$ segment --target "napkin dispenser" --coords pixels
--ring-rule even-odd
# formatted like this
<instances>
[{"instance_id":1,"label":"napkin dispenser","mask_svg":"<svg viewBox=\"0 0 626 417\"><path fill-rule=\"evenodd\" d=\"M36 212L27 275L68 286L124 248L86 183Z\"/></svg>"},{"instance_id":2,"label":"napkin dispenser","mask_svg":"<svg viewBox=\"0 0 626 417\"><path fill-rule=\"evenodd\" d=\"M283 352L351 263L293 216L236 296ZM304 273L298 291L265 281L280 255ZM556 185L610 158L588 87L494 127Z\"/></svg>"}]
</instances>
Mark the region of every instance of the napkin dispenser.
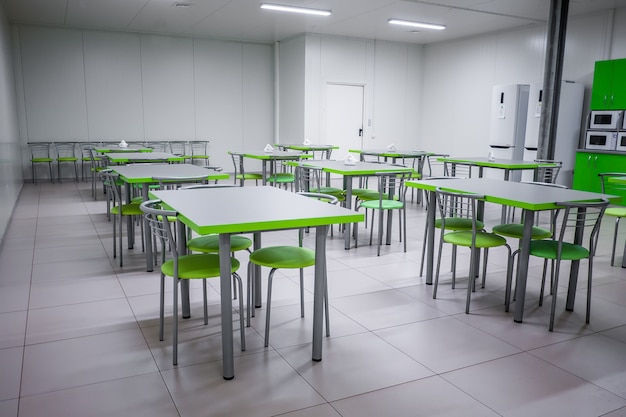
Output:
<instances>
[{"instance_id":1,"label":"napkin dispenser","mask_svg":"<svg viewBox=\"0 0 626 417\"><path fill-rule=\"evenodd\" d=\"M119 144L118 146L122 148L127 148L128 146L128 144L124 141L126 140L122 140Z\"/></svg>"},{"instance_id":2,"label":"napkin dispenser","mask_svg":"<svg viewBox=\"0 0 626 417\"><path fill-rule=\"evenodd\" d=\"M393 152L395 152L397 150L395 144L391 144L387 146L387 150Z\"/></svg>"},{"instance_id":3,"label":"napkin dispenser","mask_svg":"<svg viewBox=\"0 0 626 417\"><path fill-rule=\"evenodd\" d=\"M307 146L310 145L311 145L311 141L307 139L305 139L303 143L303 145Z\"/></svg>"},{"instance_id":4,"label":"napkin dispenser","mask_svg":"<svg viewBox=\"0 0 626 417\"><path fill-rule=\"evenodd\" d=\"M356 165L356 158L350 153L348 153L344 160L344 165Z\"/></svg>"},{"instance_id":5,"label":"napkin dispenser","mask_svg":"<svg viewBox=\"0 0 626 417\"><path fill-rule=\"evenodd\" d=\"M274 148L269 144L267 144L264 149L265 154L266 153L270 153L274 152Z\"/></svg>"}]
</instances>

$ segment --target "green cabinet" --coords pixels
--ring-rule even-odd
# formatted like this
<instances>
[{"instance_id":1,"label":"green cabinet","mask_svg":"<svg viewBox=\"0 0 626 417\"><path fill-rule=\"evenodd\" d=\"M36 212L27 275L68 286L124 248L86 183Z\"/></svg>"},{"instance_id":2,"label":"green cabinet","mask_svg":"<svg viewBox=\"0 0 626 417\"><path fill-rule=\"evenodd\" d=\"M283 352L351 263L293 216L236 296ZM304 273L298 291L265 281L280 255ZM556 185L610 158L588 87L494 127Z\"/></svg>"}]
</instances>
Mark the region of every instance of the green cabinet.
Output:
<instances>
[{"instance_id":1,"label":"green cabinet","mask_svg":"<svg viewBox=\"0 0 626 417\"><path fill-rule=\"evenodd\" d=\"M591 110L621 110L626 109L626 59L617 59L619 60L597 61L595 64L593 85L591 99Z\"/></svg>"},{"instance_id":2,"label":"green cabinet","mask_svg":"<svg viewBox=\"0 0 626 417\"><path fill-rule=\"evenodd\" d=\"M601 180L598 176L599 173L608 172L626 172L626 154L597 153L593 152L578 151L576 155L573 184L573 188L579 190L595 192L602 192ZM626 205L626 195L624 195L622 200L621 205Z\"/></svg>"}]
</instances>

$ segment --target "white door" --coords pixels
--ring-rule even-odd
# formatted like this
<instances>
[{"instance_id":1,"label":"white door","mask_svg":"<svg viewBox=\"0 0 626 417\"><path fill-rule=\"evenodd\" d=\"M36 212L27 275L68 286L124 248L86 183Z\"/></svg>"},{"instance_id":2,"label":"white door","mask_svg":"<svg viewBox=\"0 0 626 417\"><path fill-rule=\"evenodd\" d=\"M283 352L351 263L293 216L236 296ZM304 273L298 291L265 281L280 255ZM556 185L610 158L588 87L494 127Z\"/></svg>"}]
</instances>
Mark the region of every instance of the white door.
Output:
<instances>
[{"instance_id":1,"label":"white door","mask_svg":"<svg viewBox=\"0 0 626 417\"><path fill-rule=\"evenodd\" d=\"M344 159L348 153L348 149L362 149L363 140L364 134L363 130L364 110L364 86L360 85L334 84L329 83L326 87L326 133L324 142L340 147L332 151L332 159Z\"/></svg>"}]
</instances>

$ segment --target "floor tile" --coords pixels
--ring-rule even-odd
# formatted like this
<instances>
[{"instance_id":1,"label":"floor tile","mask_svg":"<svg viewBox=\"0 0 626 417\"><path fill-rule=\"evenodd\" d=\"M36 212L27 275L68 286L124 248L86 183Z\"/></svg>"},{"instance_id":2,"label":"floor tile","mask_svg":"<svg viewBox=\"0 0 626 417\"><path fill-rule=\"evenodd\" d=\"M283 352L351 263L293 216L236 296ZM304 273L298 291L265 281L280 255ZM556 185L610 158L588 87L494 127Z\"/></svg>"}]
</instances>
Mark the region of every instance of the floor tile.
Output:
<instances>
[{"instance_id":1,"label":"floor tile","mask_svg":"<svg viewBox=\"0 0 626 417\"><path fill-rule=\"evenodd\" d=\"M20 378L22 371L23 348L21 347L0 349L0 401L19 398L20 393Z\"/></svg>"},{"instance_id":2,"label":"floor tile","mask_svg":"<svg viewBox=\"0 0 626 417\"><path fill-rule=\"evenodd\" d=\"M448 382L437 376L434 376L402 384L333 402L332 406L344 417L355 417L367 415L376 416L401 417L411 417L416 415L427 416L497 416L499 415Z\"/></svg>"},{"instance_id":3,"label":"floor tile","mask_svg":"<svg viewBox=\"0 0 626 417\"><path fill-rule=\"evenodd\" d=\"M344 337L325 339L323 345L323 357L321 362L312 362L311 357L311 345L304 345L290 348L280 349L279 353L285 358L298 373L328 401L333 401L394 385L430 376L433 372L371 333L364 333Z\"/></svg>"},{"instance_id":4,"label":"floor tile","mask_svg":"<svg viewBox=\"0 0 626 417\"><path fill-rule=\"evenodd\" d=\"M42 394L23 397L20 403L20 415L32 417L67 416L80 416L103 417L115 416L136 417L180 417L159 372L149 374L80 386Z\"/></svg>"},{"instance_id":5,"label":"floor tile","mask_svg":"<svg viewBox=\"0 0 626 417\"><path fill-rule=\"evenodd\" d=\"M31 345L25 347L21 393L25 396L37 394L133 376L152 373L158 370L140 330L136 329L95 335Z\"/></svg>"},{"instance_id":6,"label":"floor tile","mask_svg":"<svg viewBox=\"0 0 626 417\"><path fill-rule=\"evenodd\" d=\"M581 378L526 353L523 353L453 371L442 377L502 416L511 417L537 415L564 416L598 416L626 405L626 400L592 384L588 384Z\"/></svg>"},{"instance_id":7,"label":"floor tile","mask_svg":"<svg viewBox=\"0 0 626 417\"><path fill-rule=\"evenodd\" d=\"M136 320L126 299L109 300L30 310L28 318L26 337L26 345L91 335L105 334L122 330L138 329Z\"/></svg>"},{"instance_id":8,"label":"floor tile","mask_svg":"<svg viewBox=\"0 0 626 417\"><path fill-rule=\"evenodd\" d=\"M444 317L376 331L378 335L386 341L436 373L442 373L518 353L519 349L494 337L488 335L452 317Z\"/></svg>"},{"instance_id":9,"label":"floor tile","mask_svg":"<svg viewBox=\"0 0 626 417\"><path fill-rule=\"evenodd\" d=\"M163 377L180 413L186 417L235 416L242 417L273 416L297 409L323 404L325 400L273 350L235 358L235 378L230 381L225 381L222 376L221 362L212 362L202 365L182 367L162 372Z\"/></svg>"}]
</instances>

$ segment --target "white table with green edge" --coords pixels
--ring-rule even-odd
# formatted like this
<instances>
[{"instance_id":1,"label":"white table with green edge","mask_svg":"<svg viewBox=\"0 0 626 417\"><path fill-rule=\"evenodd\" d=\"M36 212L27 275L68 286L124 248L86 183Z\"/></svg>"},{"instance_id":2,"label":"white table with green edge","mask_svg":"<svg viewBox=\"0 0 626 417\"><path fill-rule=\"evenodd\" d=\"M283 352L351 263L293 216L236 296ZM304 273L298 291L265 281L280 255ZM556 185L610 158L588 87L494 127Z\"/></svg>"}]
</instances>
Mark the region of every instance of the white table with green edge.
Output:
<instances>
[{"instance_id":1,"label":"white table with green edge","mask_svg":"<svg viewBox=\"0 0 626 417\"><path fill-rule=\"evenodd\" d=\"M426 283L430 285L433 281L434 235L435 214L437 210L436 203L436 191L438 187L452 191L472 193L486 196L483 203L479 209L479 218L484 209L484 202L488 202L523 209L522 217L524 226L523 238L520 243L520 251L518 258L516 285L516 296L514 318L514 322L522 322L530 251L530 239L535 212L559 208L555 202L566 202L589 201L605 198L611 201L617 201L621 197L597 193L543 186L538 184L480 178L472 178L462 179L453 178L446 179L415 181L408 181L407 186L429 191L427 214L428 231L427 236L426 267ZM570 275L566 307L568 311L573 311L579 265L579 261L572 261Z\"/></svg>"},{"instance_id":2,"label":"white table with green edge","mask_svg":"<svg viewBox=\"0 0 626 417\"><path fill-rule=\"evenodd\" d=\"M408 171L412 171L411 167L395 166L390 164L369 162L355 161L354 164L347 164L343 161L337 160L310 160L308 161L296 162L288 164L320 168L328 174L337 174L343 176L343 190L345 190L345 207L351 209L352 193L352 182L355 177L373 176L377 173L387 172ZM350 224L346 224L344 230L345 249L349 250L351 246L351 232ZM387 239L386 244L390 244L391 212L388 216L387 235Z\"/></svg>"},{"instance_id":3,"label":"white table with green edge","mask_svg":"<svg viewBox=\"0 0 626 417\"><path fill-rule=\"evenodd\" d=\"M160 182L156 178L163 177L178 178L201 177L205 177L207 181L226 179L230 178L228 174L214 171L196 165L188 164L157 164L114 165L109 167L114 172L118 173L121 180L126 184L126 199L130 202L131 190L132 185L141 185L142 189L142 197L145 202L148 198L149 186ZM146 258L146 267L148 272L153 271L152 240L146 223L145 222L144 234ZM128 222L129 228L128 230L132 230L132 220L129 216Z\"/></svg>"},{"instance_id":4,"label":"white table with green edge","mask_svg":"<svg viewBox=\"0 0 626 417\"><path fill-rule=\"evenodd\" d=\"M312 360L319 362L322 358L323 311L323 302L326 274L326 242L328 227L333 224L344 224L364 221L364 215L347 209L270 186L259 187L243 187L157 191L151 192L151 197L162 201L165 206L177 212L179 225L184 225L200 235L219 234L221 274L220 278L223 363L223 377L231 380L234 376L232 308L230 261L230 234L254 233L254 250L261 248L261 232L315 227L315 251L316 255L314 293ZM188 288L181 287L183 317L189 317L190 313L188 295ZM181 253L186 253L186 234L185 227L179 227L177 242ZM255 303L260 300L260 285L256 285ZM255 274L255 280L260 281L260 274ZM298 241L294 235L294 244Z\"/></svg>"}]
</instances>

